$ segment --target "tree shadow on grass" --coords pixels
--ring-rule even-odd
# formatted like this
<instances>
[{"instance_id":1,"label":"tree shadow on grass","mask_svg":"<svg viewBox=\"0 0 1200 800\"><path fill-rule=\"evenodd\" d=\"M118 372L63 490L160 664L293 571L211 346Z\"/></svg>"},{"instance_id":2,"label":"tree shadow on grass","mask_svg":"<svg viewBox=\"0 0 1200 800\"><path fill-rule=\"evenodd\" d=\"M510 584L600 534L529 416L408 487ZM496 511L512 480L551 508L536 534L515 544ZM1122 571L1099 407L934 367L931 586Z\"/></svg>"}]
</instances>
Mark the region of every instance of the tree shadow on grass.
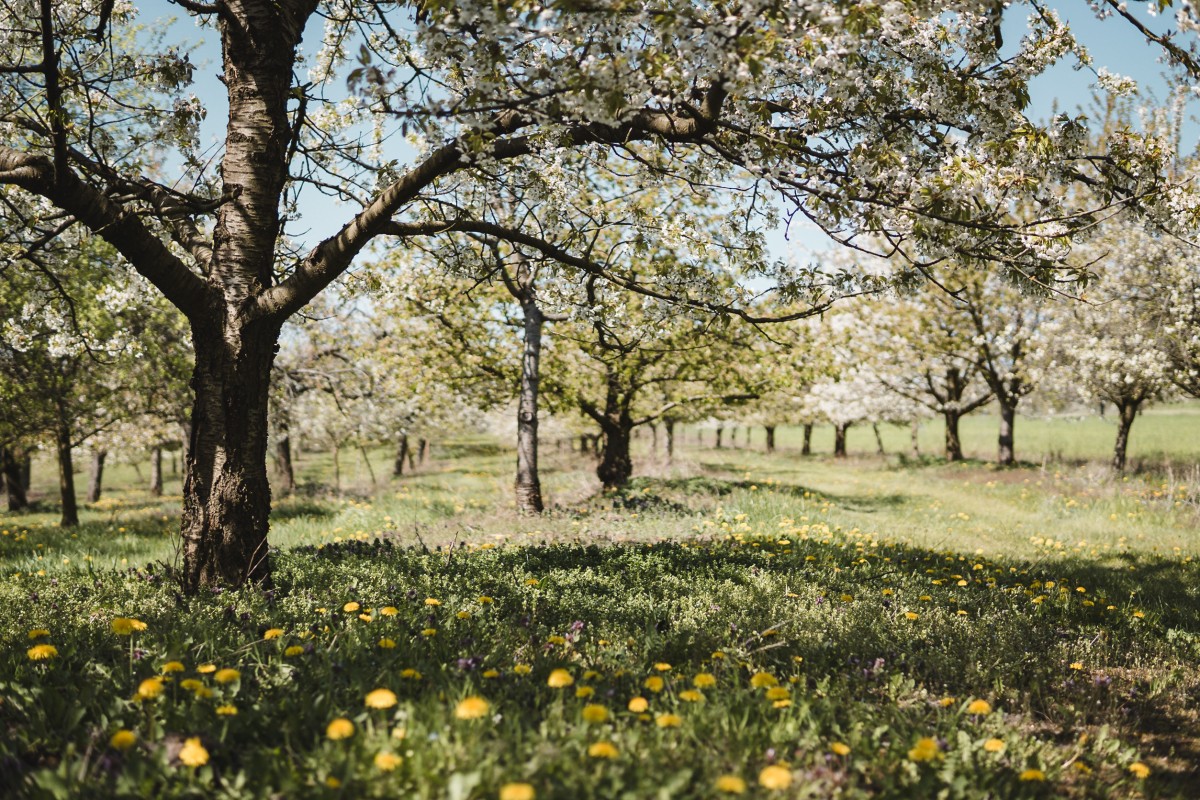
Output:
<instances>
[{"instance_id":1,"label":"tree shadow on grass","mask_svg":"<svg viewBox=\"0 0 1200 800\"><path fill-rule=\"evenodd\" d=\"M748 491L769 491L817 503L829 501L846 510L865 513L898 508L919 498L896 493L884 494L841 494L821 491L801 484L785 483L775 480L769 483L739 479L735 480L707 476L689 478L663 479L664 484L678 483L678 491L694 494L706 493L721 496L727 495L735 490ZM725 473L739 471L736 464L706 464L701 467L709 473Z\"/></svg>"}]
</instances>

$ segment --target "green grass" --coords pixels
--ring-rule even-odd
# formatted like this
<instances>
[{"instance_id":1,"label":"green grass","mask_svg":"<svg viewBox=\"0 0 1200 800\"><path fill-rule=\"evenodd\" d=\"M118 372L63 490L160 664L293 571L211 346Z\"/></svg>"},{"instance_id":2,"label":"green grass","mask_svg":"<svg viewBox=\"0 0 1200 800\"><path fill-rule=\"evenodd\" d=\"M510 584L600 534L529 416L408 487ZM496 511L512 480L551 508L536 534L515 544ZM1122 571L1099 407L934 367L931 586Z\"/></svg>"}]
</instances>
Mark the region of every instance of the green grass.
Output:
<instances>
[{"instance_id":1,"label":"green grass","mask_svg":"<svg viewBox=\"0 0 1200 800\"><path fill-rule=\"evenodd\" d=\"M735 775L758 797L1195 797L1200 791L1200 592L1194 488L1163 472L1117 480L1095 465L1012 468L860 456L846 460L687 446L672 466L655 459L641 439L643 474L619 495L595 496L588 459L549 447L544 480L554 510L539 519L518 517L509 504L512 454L478 439L436 449L431 463L398 481L386 476L387 452L371 452L380 485L346 455L342 498L328 492L328 457L307 454L300 463L308 492L278 501L272 520L276 585L190 599L176 593L171 568L179 497L148 498L131 467L115 468L110 493L73 533L54 528L54 508L0 522L0 785L16 796L309 797L498 797L506 784L529 783L539 798L714 797L720 776ZM182 664L157 697L137 700L138 689L172 660ZM757 784L763 768L783 764L792 786L776 792ZM479 720L455 718L459 701L484 697L488 712ZM195 737L209 762L194 769L180 762L181 747ZM111 630L113 617L137 617L147 628L127 639ZM371 710L363 701L377 687L395 693L396 706ZM325 728L338 717L352 721L353 736L331 741ZM698 672L716 677L699 703L689 691ZM123 752L109 743L117 730L135 731L138 743ZM57 657L34 662L27 652L39 643L54 644ZM220 684L204 665L238 670L236 680ZM763 672L782 687L770 696L751 679ZM614 760L587 755L598 741L614 745ZM547 686L554 669L568 670L572 687ZM583 719L588 703L605 707L605 722ZM376 765L380 752L403 759L393 770ZM626 708L639 695L650 702L643 715ZM974 700L987 701L990 713L970 713ZM1163 450L1176 466L1190 455Z\"/></svg>"}]
</instances>

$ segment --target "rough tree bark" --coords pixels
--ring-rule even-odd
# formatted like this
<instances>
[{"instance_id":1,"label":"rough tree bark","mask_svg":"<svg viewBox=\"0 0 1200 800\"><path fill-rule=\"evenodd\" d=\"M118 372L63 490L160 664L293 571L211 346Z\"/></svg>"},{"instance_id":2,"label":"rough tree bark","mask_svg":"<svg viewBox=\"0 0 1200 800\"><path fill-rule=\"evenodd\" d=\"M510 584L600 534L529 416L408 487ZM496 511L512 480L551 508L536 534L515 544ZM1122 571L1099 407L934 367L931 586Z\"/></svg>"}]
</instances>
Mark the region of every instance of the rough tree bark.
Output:
<instances>
[{"instance_id":1,"label":"rough tree bark","mask_svg":"<svg viewBox=\"0 0 1200 800\"><path fill-rule=\"evenodd\" d=\"M162 448L157 446L151 449L150 459L151 473L149 485L149 491L154 496L162 496L163 490Z\"/></svg>"},{"instance_id":2,"label":"rough tree bark","mask_svg":"<svg viewBox=\"0 0 1200 800\"><path fill-rule=\"evenodd\" d=\"M835 425L834 430L835 435L834 452L834 456L838 458L844 458L847 456L846 441L846 434L849 427L848 423Z\"/></svg>"},{"instance_id":3,"label":"rough tree bark","mask_svg":"<svg viewBox=\"0 0 1200 800\"><path fill-rule=\"evenodd\" d=\"M517 509L519 513L534 514L543 512L543 505L538 468L538 412L540 369L540 358L544 317L531 296L522 305L524 320L524 338L518 411L517 438L517 467L515 486Z\"/></svg>"},{"instance_id":4,"label":"rough tree bark","mask_svg":"<svg viewBox=\"0 0 1200 800\"><path fill-rule=\"evenodd\" d=\"M1009 467L1015 463L1014 438L1014 432L1016 408L1015 404L1008 403L998 396L1000 409L1000 419L998 441L998 464Z\"/></svg>"},{"instance_id":5,"label":"rough tree bark","mask_svg":"<svg viewBox=\"0 0 1200 800\"><path fill-rule=\"evenodd\" d=\"M55 428L55 441L59 472L59 483L62 512L60 522L60 527L72 527L77 526L79 522L74 480L74 471L72 455L72 444L69 427L61 417Z\"/></svg>"},{"instance_id":6,"label":"rough tree bark","mask_svg":"<svg viewBox=\"0 0 1200 800\"><path fill-rule=\"evenodd\" d=\"M1119 416L1117 433L1111 465L1113 470L1118 473L1124 472L1126 465L1126 458L1129 435L1130 431L1142 402L1139 400L1116 404Z\"/></svg>"},{"instance_id":7,"label":"rough tree bark","mask_svg":"<svg viewBox=\"0 0 1200 800\"><path fill-rule=\"evenodd\" d=\"M95 503L100 500L102 492L102 487L103 473L107 452L102 449L95 449L92 453L92 457L89 481L86 497L87 503Z\"/></svg>"},{"instance_id":8,"label":"rough tree bark","mask_svg":"<svg viewBox=\"0 0 1200 800\"><path fill-rule=\"evenodd\" d=\"M603 455L597 469L597 475L606 491L617 489L628 483L633 471L630 449L632 428L632 421L627 414L619 415L607 422L601 423L604 437Z\"/></svg>"},{"instance_id":9,"label":"rough tree bark","mask_svg":"<svg viewBox=\"0 0 1200 800\"><path fill-rule=\"evenodd\" d=\"M959 431L959 425L961 414L956 410L942 411L945 424L945 441L946 459L950 462L956 462L964 459Z\"/></svg>"}]
</instances>

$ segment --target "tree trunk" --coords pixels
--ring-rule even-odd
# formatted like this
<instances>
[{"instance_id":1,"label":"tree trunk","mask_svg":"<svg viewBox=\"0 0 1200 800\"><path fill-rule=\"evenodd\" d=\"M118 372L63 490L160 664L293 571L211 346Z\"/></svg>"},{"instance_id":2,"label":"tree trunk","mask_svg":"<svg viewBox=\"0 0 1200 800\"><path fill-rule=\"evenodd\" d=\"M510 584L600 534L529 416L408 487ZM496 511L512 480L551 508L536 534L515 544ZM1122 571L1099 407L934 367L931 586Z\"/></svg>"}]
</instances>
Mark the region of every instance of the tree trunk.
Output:
<instances>
[{"instance_id":1,"label":"tree trunk","mask_svg":"<svg viewBox=\"0 0 1200 800\"><path fill-rule=\"evenodd\" d=\"M535 302L527 302L523 304L524 336L517 423L517 466L515 488L517 511L523 514L537 514L543 512L543 500L541 492L538 462L538 447L540 356L544 319Z\"/></svg>"},{"instance_id":2,"label":"tree trunk","mask_svg":"<svg viewBox=\"0 0 1200 800\"><path fill-rule=\"evenodd\" d=\"M812 451L811 446L811 440L813 429L813 423L805 423L803 427L803 438L801 455L806 456L811 455Z\"/></svg>"},{"instance_id":3,"label":"tree trunk","mask_svg":"<svg viewBox=\"0 0 1200 800\"><path fill-rule=\"evenodd\" d=\"M604 426L604 446L603 455L596 473L606 491L616 489L627 484L632 474L632 464L630 450L632 427L627 418Z\"/></svg>"},{"instance_id":4,"label":"tree trunk","mask_svg":"<svg viewBox=\"0 0 1200 800\"><path fill-rule=\"evenodd\" d=\"M418 464L423 466L429 451L429 443L427 439L421 438L418 441Z\"/></svg>"},{"instance_id":5,"label":"tree trunk","mask_svg":"<svg viewBox=\"0 0 1200 800\"><path fill-rule=\"evenodd\" d=\"M279 327L265 322L241 324L233 318L227 324L192 323L196 357L192 382L195 398L184 476L182 533L183 545L183 589L190 594L218 585L238 586L250 581L269 581L267 534L271 494L267 471L269 381Z\"/></svg>"},{"instance_id":6,"label":"tree trunk","mask_svg":"<svg viewBox=\"0 0 1200 800\"><path fill-rule=\"evenodd\" d=\"M590 452L589 447L589 438L587 434L581 434L579 437L580 454L587 454Z\"/></svg>"},{"instance_id":7,"label":"tree trunk","mask_svg":"<svg viewBox=\"0 0 1200 800\"><path fill-rule=\"evenodd\" d=\"M1112 467L1115 472L1120 473L1124 472L1126 464L1126 455L1130 430L1135 420L1141 401L1131 401L1126 403L1118 403L1117 408L1119 415L1118 428L1112 461Z\"/></svg>"},{"instance_id":8,"label":"tree trunk","mask_svg":"<svg viewBox=\"0 0 1200 800\"><path fill-rule=\"evenodd\" d=\"M149 485L149 490L152 495L160 497L163 493L162 447L153 447L151 450L151 475Z\"/></svg>"},{"instance_id":9,"label":"tree trunk","mask_svg":"<svg viewBox=\"0 0 1200 800\"><path fill-rule=\"evenodd\" d=\"M723 445L723 441L722 443L724 428L719 426L716 430L715 441L715 449L722 449Z\"/></svg>"},{"instance_id":10,"label":"tree trunk","mask_svg":"<svg viewBox=\"0 0 1200 800\"><path fill-rule=\"evenodd\" d=\"M393 463L393 477L402 477L404 473L405 463L409 456L409 442L407 434L401 434L399 437L396 456Z\"/></svg>"},{"instance_id":11,"label":"tree trunk","mask_svg":"<svg viewBox=\"0 0 1200 800\"><path fill-rule=\"evenodd\" d=\"M341 494L341 481L340 458L340 445L335 442L332 447L332 459L334 472L335 488L335 492L340 498ZM411 453L410 455L410 465L411 463Z\"/></svg>"},{"instance_id":12,"label":"tree trunk","mask_svg":"<svg viewBox=\"0 0 1200 800\"><path fill-rule=\"evenodd\" d=\"M1010 466L1015 463L1014 436L1015 414L1016 410L1015 405L1000 401L1000 421L998 441L998 463L1003 466Z\"/></svg>"},{"instance_id":13,"label":"tree trunk","mask_svg":"<svg viewBox=\"0 0 1200 800\"><path fill-rule=\"evenodd\" d=\"M7 509L11 512L22 511L28 507L27 491L22 466L22 460L17 458L13 451L8 448L0 448L0 468L3 472L7 501Z\"/></svg>"},{"instance_id":14,"label":"tree trunk","mask_svg":"<svg viewBox=\"0 0 1200 800\"><path fill-rule=\"evenodd\" d=\"M943 411L945 426L945 441L946 459L950 462L962 461L964 457L959 432L960 414L956 411Z\"/></svg>"},{"instance_id":15,"label":"tree trunk","mask_svg":"<svg viewBox=\"0 0 1200 800\"><path fill-rule=\"evenodd\" d=\"M877 454L881 456L886 454L882 438L879 430L878 423L872 423L872 428L877 444Z\"/></svg>"},{"instance_id":16,"label":"tree trunk","mask_svg":"<svg viewBox=\"0 0 1200 800\"><path fill-rule=\"evenodd\" d=\"M58 460L60 491L62 510L60 522L60 527L72 527L77 526L79 522L74 480L74 473L72 455L72 445L70 431L61 419L55 430L55 440Z\"/></svg>"},{"instance_id":17,"label":"tree trunk","mask_svg":"<svg viewBox=\"0 0 1200 800\"><path fill-rule=\"evenodd\" d=\"M674 452L675 438L674 434L675 422L670 419L664 422L666 438L666 451L668 463L673 460Z\"/></svg>"},{"instance_id":18,"label":"tree trunk","mask_svg":"<svg viewBox=\"0 0 1200 800\"><path fill-rule=\"evenodd\" d=\"M766 453L774 453L776 445L775 440L776 426L772 425L765 426L766 438Z\"/></svg>"},{"instance_id":19,"label":"tree trunk","mask_svg":"<svg viewBox=\"0 0 1200 800\"><path fill-rule=\"evenodd\" d=\"M649 423L648 425L651 435L651 453L657 456L658 446L658 427L656 423Z\"/></svg>"},{"instance_id":20,"label":"tree trunk","mask_svg":"<svg viewBox=\"0 0 1200 800\"><path fill-rule=\"evenodd\" d=\"M104 466L107 454L105 450L99 449L93 450L89 482L86 497L87 503L95 503L99 501L101 497Z\"/></svg>"},{"instance_id":21,"label":"tree trunk","mask_svg":"<svg viewBox=\"0 0 1200 800\"><path fill-rule=\"evenodd\" d=\"M287 424L281 424L278 429L275 444L276 470L279 492L284 496L294 493L296 486L290 433Z\"/></svg>"},{"instance_id":22,"label":"tree trunk","mask_svg":"<svg viewBox=\"0 0 1200 800\"><path fill-rule=\"evenodd\" d=\"M834 429L835 435L834 456L838 458L844 458L847 456L846 443L846 432L849 427L849 423L837 424Z\"/></svg>"}]
</instances>

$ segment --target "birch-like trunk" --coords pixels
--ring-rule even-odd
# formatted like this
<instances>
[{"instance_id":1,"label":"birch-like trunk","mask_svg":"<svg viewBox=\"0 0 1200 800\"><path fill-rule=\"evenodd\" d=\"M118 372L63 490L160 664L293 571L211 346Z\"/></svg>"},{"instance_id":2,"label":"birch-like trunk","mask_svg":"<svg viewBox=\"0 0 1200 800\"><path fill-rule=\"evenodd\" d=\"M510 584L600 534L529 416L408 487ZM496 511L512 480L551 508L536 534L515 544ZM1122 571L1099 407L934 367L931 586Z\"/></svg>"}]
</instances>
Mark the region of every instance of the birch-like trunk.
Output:
<instances>
[{"instance_id":1,"label":"birch-like trunk","mask_svg":"<svg viewBox=\"0 0 1200 800\"><path fill-rule=\"evenodd\" d=\"M518 513L533 514L542 513L543 505L538 467L538 446L540 358L544 319L535 302L523 303L524 323L524 339L517 425L517 468L515 482L515 491Z\"/></svg>"}]
</instances>

